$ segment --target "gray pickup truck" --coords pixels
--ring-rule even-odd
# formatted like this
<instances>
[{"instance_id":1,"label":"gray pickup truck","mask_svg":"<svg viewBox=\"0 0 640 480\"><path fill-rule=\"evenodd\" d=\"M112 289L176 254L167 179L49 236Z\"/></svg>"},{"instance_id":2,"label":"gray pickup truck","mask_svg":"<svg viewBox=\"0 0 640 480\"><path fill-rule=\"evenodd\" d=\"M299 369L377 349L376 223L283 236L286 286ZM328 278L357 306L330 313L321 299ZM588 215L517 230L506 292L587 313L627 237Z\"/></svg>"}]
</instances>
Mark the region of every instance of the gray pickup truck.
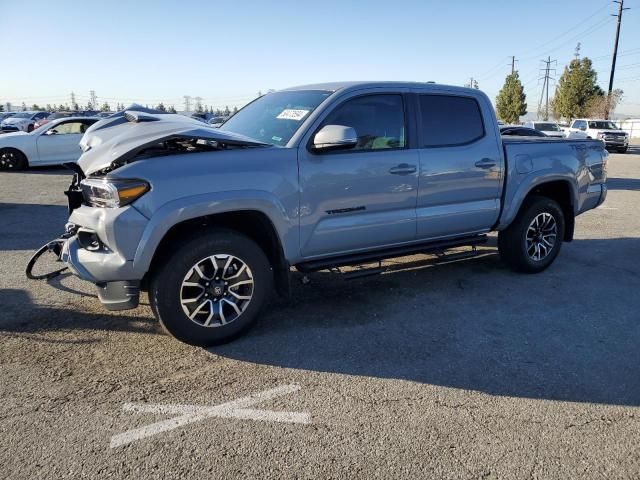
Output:
<instances>
[{"instance_id":1,"label":"gray pickup truck","mask_svg":"<svg viewBox=\"0 0 640 480\"><path fill-rule=\"evenodd\" d=\"M147 290L154 314L169 333L190 344L207 345L228 341L247 330L274 292L288 294L291 266L303 272L370 263L386 258L484 243L487 232L498 231L499 256L515 271L540 273L554 261L564 241L572 241L576 216L601 204L605 200L607 154L601 141L514 137L502 140L492 105L486 95L477 90L428 83L352 82L311 85L283 90L257 98L216 129L182 116L129 111L95 123L83 137L75 178L68 193L71 214L61 243L60 257L77 276L96 285L105 308L119 310L137 307L140 290Z\"/></svg>"}]
</instances>

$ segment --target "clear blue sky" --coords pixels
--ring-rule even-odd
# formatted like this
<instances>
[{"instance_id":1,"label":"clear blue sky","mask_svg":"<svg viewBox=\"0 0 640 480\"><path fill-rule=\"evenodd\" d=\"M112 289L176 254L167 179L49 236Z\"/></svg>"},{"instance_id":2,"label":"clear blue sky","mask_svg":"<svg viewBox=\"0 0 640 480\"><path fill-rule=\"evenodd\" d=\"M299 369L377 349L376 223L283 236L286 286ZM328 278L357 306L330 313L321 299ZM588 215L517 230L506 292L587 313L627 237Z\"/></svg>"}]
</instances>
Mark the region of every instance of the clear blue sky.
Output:
<instances>
[{"instance_id":1,"label":"clear blue sky","mask_svg":"<svg viewBox=\"0 0 640 480\"><path fill-rule=\"evenodd\" d=\"M53 103L68 102L72 90L84 104L92 88L100 101L174 104L180 110L183 95L202 96L206 105L242 105L260 91L329 80L416 80L463 85L472 75L493 100L510 68L508 56L515 55L528 98L529 110L536 110L542 82L538 82L540 60L548 55L558 60L557 79L571 57L578 40L582 45L581 54L595 59L601 86L606 89L614 38L616 5L607 0L577 0L528 2L484 0L384 1L197 1L142 1L0 0L0 30L6 43L1 49L0 102ZM633 8L625 12L620 43L616 86L625 90L625 101L617 112L640 115L640 0L626 0L624 5Z\"/></svg>"}]
</instances>

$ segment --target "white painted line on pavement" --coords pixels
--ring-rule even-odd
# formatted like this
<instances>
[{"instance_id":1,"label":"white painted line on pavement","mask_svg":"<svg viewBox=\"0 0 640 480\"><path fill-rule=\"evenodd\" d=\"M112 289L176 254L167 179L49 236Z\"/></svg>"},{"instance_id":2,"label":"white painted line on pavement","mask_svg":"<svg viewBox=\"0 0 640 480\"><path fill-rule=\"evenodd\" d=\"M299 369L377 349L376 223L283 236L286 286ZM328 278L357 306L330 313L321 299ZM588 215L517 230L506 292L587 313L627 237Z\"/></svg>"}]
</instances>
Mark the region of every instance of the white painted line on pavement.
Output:
<instances>
[{"instance_id":1,"label":"white painted line on pavement","mask_svg":"<svg viewBox=\"0 0 640 480\"><path fill-rule=\"evenodd\" d=\"M301 387L297 385L285 385L215 406L202 406L178 404L154 404L126 403L122 406L124 411L135 413L144 413L178 415L177 417L161 421L112 436L110 446L114 448L192 423L213 417L285 423L296 423L307 424L311 423L311 414L304 412L280 412L247 408L260 403L291 393L298 391Z\"/></svg>"}]
</instances>

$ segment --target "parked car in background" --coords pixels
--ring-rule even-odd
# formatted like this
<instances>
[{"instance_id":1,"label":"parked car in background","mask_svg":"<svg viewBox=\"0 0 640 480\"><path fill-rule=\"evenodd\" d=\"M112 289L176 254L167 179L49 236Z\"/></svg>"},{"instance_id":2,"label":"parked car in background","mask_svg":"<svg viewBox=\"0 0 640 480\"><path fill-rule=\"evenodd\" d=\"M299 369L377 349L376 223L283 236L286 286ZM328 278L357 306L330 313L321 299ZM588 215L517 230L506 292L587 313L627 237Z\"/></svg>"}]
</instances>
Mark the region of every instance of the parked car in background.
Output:
<instances>
[{"instance_id":1,"label":"parked car in background","mask_svg":"<svg viewBox=\"0 0 640 480\"><path fill-rule=\"evenodd\" d=\"M548 121L528 121L523 124L523 127L528 128L534 129L544 133L546 136L551 137L565 138L565 134L562 129L557 123Z\"/></svg>"},{"instance_id":2,"label":"parked car in background","mask_svg":"<svg viewBox=\"0 0 640 480\"><path fill-rule=\"evenodd\" d=\"M538 130L531 128L524 127L519 125L504 125L499 127L500 134L504 136L518 136L541 137L547 137L546 134Z\"/></svg>"},{"instance_id":3,"label":"parked car in background","mask_svg":"<svg viewBox=\"0 0 640 480\"><path fill-rule=\"evenodd\" d=\"M27 132L31 132L35 127L35 123L40 120L49 116L49 112L39 111L27 111L23 112L18 112L3 121L0 125L0 129L4 132L16 132L20 131Z\"/></svg>"},{"instance_id":4,"label":"parked car in background","mask_svg":"<svg viewBox=\"0 0 640 480\"><path fill-rule=\"evenodd\" d=\"M604 119L574 119L567 131L573 133L581 132L587 136L585 138L598 139L604 142L605 146L608 150L615 150L621 153L625 153L628 149L629 139L628 133L622 130L612 121Z\"/></svg>"},{"instance_id":5,"label":"parked car in background","mask_svg":"<svg viewBox=\"0 0 640 480\"><path fill-rule=\"evenodd\" d=\"M98 118L84 117L69 117L56 119L28 133L24 132L15 132L0 136L0 170L18 170L33 166L39 166L61 164L69 162L75 162L81 154L79 143L83 135L90 126L99 120Z\"/></svg>"},{"instance_id":6,"label":"parked car in background","mask_svg":"<svg viewBox=\"0 0 640 480\"><path fill-rule=\"evenodd\" d=\"M18 112L0 112L0 123L4 120L13 116Z\"/></svg>"},{"instance_id":7,"label":"parked car in background","mask_svg":"<svg viewBox=\"0 0 640 480\"><path fill-rule=\"evenodd\" d=\"M481 244L489 231L498 231L498 250L503 261L517 272L539 273L553 263L565 241L572 241L576 216L601 204L606 196L606 152L600 141L500 136L491 100L479 90L426 83L376 82L350 82L304 86L271 93L254 100L217 129L179 115L159 115L128 111L123 118L106 119L91 127L80 142L84 152L75 166L76 176L67 193L70 212L64 239L59 239L61 258L75 275L96 285L99 299L111 311L137 307L140 289L147 290L152 310L167 331L187 343L203 346L228 341L246 331L275 293L290 294L290 267L305 272L367 264L393 257ZM381 273L383 268L373 268L363 274Z\"/></svg>"},{"instance_id":8,"label":"parked car in background","mask_svg":"<svg viewBox=\"0 0 640 480\"><path fill-rule=\"evenodd\" d=\"M43 118L42 118L35 122L34 129L36 129L49 122L57 119L75 116L79 116L79 114L75 112L54 112Z\"/></svg>"},{"instance_id":9,"label":"parked car in background","mask_svg":"<svg viewBox=\"0 0 640 480\"><path fill-rule=\"evenodd\" d=\"M212 126L217 128L218 127L224 123L229 117L230 116L226 116L222 115L224 116L215 116L209 119L208 123Z\"/></svg>"}]
</instances>

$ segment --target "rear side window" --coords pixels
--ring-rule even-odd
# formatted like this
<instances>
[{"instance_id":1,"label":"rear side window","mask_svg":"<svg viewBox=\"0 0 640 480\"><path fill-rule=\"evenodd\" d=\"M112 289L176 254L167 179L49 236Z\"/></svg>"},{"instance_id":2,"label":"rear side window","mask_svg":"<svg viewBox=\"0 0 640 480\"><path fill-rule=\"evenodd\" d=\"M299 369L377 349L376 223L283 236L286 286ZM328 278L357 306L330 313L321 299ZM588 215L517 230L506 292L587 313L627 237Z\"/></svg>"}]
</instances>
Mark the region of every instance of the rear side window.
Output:
<instances>
[{"instance_id":1,"label":"rear side window","mask_svg":"<svg viewBox=\"0 0 640 480\"><path fill-rule=\"evenodd\" d=\"M420 95L419 99L421 116L422 147L433 147L462 145L470 143L483 137L485 132L480 108L476 100L469 97L446 95Z\"/></svg>"},{"instance_id":2,"label":"rear side window","mask_svg":"<svg viewBox=\"0 0 640 480\"><path fill-rule=\"evenodd\" d=\"M359 97L350 100L339 106L324 119L323 125L341 125L355 128L358 139L357 146L348 151L359 150L373 150L399 148L404 148L406 143L405 138L405 127L403 101L401 95L393 94L376 94Z\"/></svg>"}]
</instances>

